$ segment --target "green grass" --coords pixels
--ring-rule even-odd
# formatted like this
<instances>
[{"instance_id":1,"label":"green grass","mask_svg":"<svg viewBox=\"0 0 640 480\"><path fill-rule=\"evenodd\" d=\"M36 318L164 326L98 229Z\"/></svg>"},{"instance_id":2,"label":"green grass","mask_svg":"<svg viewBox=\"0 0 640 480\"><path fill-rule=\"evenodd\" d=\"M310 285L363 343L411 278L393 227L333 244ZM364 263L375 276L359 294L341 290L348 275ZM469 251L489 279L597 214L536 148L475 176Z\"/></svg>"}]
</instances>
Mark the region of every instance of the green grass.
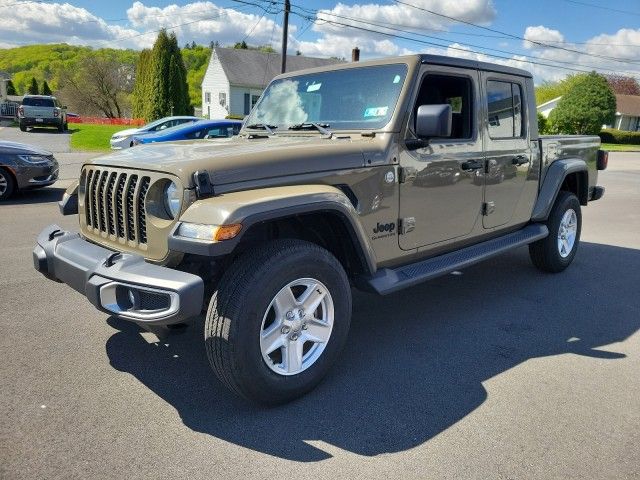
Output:
<instances>
[{"instance_id":1,"label":"green grass","mask_svg":"<svg viewBox=\"0 0 640 480\"><path fill-rule=\"evenodd\" d=\"M127 126L117 125L81 124L69 124L69 130L71 133L71 146L73 150L96 151L110 151L110 146L109 141L111 137L115 132L128 128Z\"/></svg>"},{"instance_id":2,"label":"green grass","mask_svg":"<svg viewBox=\"0 0 640 480\"><path fill-rule=\"evenodd\" d=\"M640 152L640 145L615 144L603 143L601 145L601 149L609 151L630 152Z\"/></svg>"}]
</instances>

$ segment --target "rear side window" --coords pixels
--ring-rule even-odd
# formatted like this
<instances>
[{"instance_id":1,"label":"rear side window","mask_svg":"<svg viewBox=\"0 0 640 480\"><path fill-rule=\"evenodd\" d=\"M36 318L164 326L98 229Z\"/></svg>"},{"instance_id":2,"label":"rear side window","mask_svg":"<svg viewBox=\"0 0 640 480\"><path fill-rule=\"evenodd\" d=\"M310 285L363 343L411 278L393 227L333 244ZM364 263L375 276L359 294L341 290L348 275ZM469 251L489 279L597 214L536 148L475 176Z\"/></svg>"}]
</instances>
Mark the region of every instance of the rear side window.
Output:
<instances>
[{"instance_id":1,"label":"rear side window","mask_svg":"<svg viewBox=\"0 0 640 480\"><path fill-rule=\"evenodd\" d=\"M45 107L54 107L54 103L53 99L47 98L41 98L25 97L22 103L24 106Z\"/></svg>"},{"instance_id":2,"label":"rear side window","mask_svg":"<svg viewBox=\"0 0 640 480\"><path fill-rule=\"evenodd\" d=\"M190 139L199 139L204 138L204 137L207 132L207 130L195 130L197 131L190 132L186 134L185 133L185 138Z\"/></svg>"},{"instance_id":3,"label":"rear side window","mask_svg":"<svg viewBox=\"0 0 640 480\"><path fill-rule=\"evenodd\" d=\"M492 139L509 138L519 138L524 136L524 126L522 120L522 93L521 86L515 83L500 81L487 81L487 88L488 116L488 124L489 134Z\"/></svg>"}]
</instances>

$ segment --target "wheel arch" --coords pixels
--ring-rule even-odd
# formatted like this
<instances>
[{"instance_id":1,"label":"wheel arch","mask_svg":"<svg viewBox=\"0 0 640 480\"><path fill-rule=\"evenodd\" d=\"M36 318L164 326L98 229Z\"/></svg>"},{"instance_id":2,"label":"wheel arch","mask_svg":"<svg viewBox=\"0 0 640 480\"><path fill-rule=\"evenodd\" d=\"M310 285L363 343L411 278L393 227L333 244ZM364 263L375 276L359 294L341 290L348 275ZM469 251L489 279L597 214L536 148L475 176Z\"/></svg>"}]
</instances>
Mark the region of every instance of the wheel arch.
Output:
<instances>
[{"instance_id":1,"label":"wheel arch","mask_svg":"<svg viewBox=\"0 0 640 480\"><path fill-rule=\"evenodd\" d=\"M338 259L349 274L356 275L361 273L372 274L376 272L376 261L374 252L359 221L358 214L350 199L339 188L323 185L307 185L271 188L231 193L198 201L185 212L171 234L168 247L177 251L214 257L227 256L234 257L263 241L285 238L305 240L317 244L331 252ZM233 239L215 243L189 240L174 235L181 222L201 223L219 225L240 223L242 227L239 235Z\"/></svg>"},{"instance_id":2,"label":"wheel arch","mask_svg":"<svg viewBox=\"0 0 640 480\"><path fill-rule=\"evenodd\" d=\"M589 188L588 169L586 162L578 158L569 158L555 161L550 165L542 183L533 211L531 218L534 221L543 221L547 219L555 201L560 191L568 191L574 193L577 197L581 205L587 205Z\"/></svg>"}]
</instances>

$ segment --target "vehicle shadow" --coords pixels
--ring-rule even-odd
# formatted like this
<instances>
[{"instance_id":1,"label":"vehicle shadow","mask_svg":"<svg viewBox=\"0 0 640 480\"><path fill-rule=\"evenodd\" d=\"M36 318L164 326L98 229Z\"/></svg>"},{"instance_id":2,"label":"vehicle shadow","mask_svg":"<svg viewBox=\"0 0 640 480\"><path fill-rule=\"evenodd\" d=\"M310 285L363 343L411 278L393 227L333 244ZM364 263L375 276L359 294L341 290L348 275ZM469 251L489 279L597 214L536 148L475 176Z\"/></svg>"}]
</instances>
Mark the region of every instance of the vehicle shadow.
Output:
<instances>
[{"instance_id":1,"label":"vehicle shadow","mask_svg":"<svg viewBox=\"0 0 640 480\"><path fill-rule=\"evenodd\" d=\"M360 455L375 455L406 450L423 443L458 422L481 405L488 396L482 382L534 358L570 354L614 361L626 357L609 344L625 340L640 328L638 289L620 272L640 270L640 250L583 243L572 267L559 275L541 274L530 265L526 248L465 270L462 275L450 275L387 297L354 292L354 314L347 347L326 380L313 392L290 404L274 408L262 408L245 403L228 392L209 370L204 349L201 321L159 343L148 343L135 325L111 318L108 323L118 330L107 342L106 350L113 368L129 373L175 408L188 428L261 452L293 461L314 462L332 456L307 441L319 440ZM600 364L594 361L590 376Z\"/></svg>"},{"instance_id":2,"label":"vehicle shadow","mask_svg":"<svg viewBox=\"0 0 640 480\"><path fill-rule=\"evenodd\" d=\"M18 205L25 204L46 203L57 202L62 199L63 195L66 190L65 188L53 187L45 187L38 189L29 189L18 191L8 200L1 202L0 205Z\"/></svg>"},{"instance_id":3,"label":"vehicle shadow","mask_svg":"<svg viewBox=\"0 0 640 480\"><path fill-rule=\"evenodd\" d=\"M70 134L77 131L70 128L63 132L58 131L56 127L52 126L50 127L28 127L26 133L37 133L54 134L58 135L63 134Z\"/></svg>"}]
</instances>

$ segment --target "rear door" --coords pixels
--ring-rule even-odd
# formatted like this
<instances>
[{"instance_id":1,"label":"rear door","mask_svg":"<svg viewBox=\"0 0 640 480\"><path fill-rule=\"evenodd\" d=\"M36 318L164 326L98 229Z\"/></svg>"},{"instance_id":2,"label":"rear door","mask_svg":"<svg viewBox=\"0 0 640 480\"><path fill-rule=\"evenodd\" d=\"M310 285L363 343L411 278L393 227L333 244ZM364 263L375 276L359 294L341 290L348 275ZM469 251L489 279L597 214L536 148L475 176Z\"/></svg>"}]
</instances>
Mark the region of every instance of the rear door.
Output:
<instances>
[{"instance_id":1,"label":"rear door","mask_svg":"<svg viewBox=\"0 0 640 480\"><path fill-rule=\"evenodd\" d=\"M485 129L485 153L483 227L489 229L509 224L521 199L532 163L533 153L529 137L525 97L526 87L524 78L489 72L481 72L484 93L486 114Z\"/></svg>"}]
</instances>

